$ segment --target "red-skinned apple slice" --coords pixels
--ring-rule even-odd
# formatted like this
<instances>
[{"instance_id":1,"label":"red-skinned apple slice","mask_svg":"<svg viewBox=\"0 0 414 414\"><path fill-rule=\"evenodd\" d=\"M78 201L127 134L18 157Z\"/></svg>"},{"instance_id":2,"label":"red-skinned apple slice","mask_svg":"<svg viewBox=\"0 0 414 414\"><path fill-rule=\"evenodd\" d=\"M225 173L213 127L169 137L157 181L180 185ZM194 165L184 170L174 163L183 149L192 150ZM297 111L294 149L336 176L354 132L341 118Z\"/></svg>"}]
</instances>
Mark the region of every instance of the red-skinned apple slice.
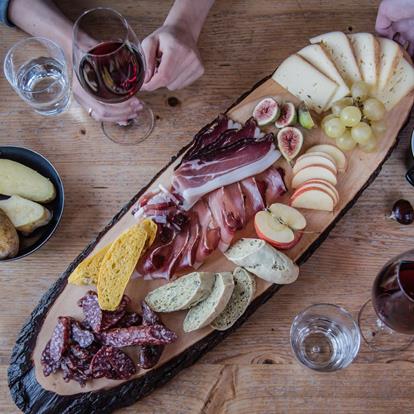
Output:
<instances>
[{"instance_id":1,"label":"red-skinned apple slice","mask_svg":"<svg viewBox=\"0 0 414 414\"><path fill-rule=\"evenodd\" d=\"M337 170L335 162L330 161L330 160L323 156L307 154L310 156L304 157L300 157L296 162L293 168L293 174L297 174L301 170L307 167L312 166L322 166L327 168L337 175Z\"/></svg>"},{"instance_id":2,"label":"red-skinned apple slice","mask_svg":"<svg viewBox=\"0 0 414 414\"><path fill-rule=\"evenodd\" d=\"M325 167L321 166L309 166L302 169L295 174L292 180L292 188L296 189L301 185L307 181L314 179L321 179L325 180L329 182L333 185L336 185L337 183L336 175L329 169Z\"/></svg>"},{"instance_id":3,"label":"red-skinned apple slice","mask_svg":"<svg viewBox=\"0 0 414 414\"><path fill-rule=\"evenodd\" d=\"M340 149L335 146L328 144L319 144L321 145L316 145L312 147L307 150L307 153L318 152L324 152L332 157L335 161L337 165L338 170L341 172L345 172L347 167L347 160L345 155Z\"/></svg>"},{"instance_id":4,"label":"red-skinned apple slice","mask_svg":"<svg viewBox=\"0 0 414 414\"><path fill-rule=\"evenodd\" d=\"M291 206L298 208L326 211L332 212L334 209L334 205L335 205L333 197L327 192L319 188L315 187L307 187L297 191L292 195L291 202Z\"/></svg>"},{"instance_id":5,"label":"red-skinned apple slice","mask_svg":"<svg viewBox=\"0 0 414 414\"><path fill-rule=\"evenodd\" d=\"M319 180L315 179L316 180L310 180L301 185L296 191L310 187L319 188L327 192L333 197L334 201L334 205L336 206L339 201L339 196L338 192L334 186L328 182L323 180Z\"/></svg>"}]
</instances>

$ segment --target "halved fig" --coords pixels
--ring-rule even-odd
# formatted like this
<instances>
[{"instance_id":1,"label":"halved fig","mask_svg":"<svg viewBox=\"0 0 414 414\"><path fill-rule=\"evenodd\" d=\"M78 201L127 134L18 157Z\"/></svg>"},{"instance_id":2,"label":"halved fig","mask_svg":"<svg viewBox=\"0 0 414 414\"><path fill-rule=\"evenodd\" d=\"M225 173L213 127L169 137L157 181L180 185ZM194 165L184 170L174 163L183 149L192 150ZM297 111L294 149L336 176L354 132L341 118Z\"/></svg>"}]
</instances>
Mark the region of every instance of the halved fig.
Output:
<instances>
[{"instance_id":1,"label":"halved fig","mask_svg":"<svg viewBox=\"0 0 414 414\"><path fill-rule=\"evenodd\" d=\"M310 112L307 107L305 103L302 102L299 107L298 109L299 117L299 122L301 126L307 129L311 129L315 127L316 125L312 117Z\"/></svg>"},{"instance_id":2,"label":"halved fig","mask_svg":"<svg viewBox=\"0 0 414 414\"><path fill-rule=\"evenodd\" d=\"M294 125L297 121L296 109L293 103L289 102L286 102L281 106L279 118L276 120L275 125L278 128L283 128L289 126Z\"/></svg>"},{"instance_id":3,"label":"halved fig","mask_svg":"<svg viewBox=\"0 0 414 414\"><path fill-rule=\"evenodd\" d=\"M270 97L268 97L261 100L255 107L253 111L253 116L259 126L263 126L268 125L276 121L280 114L280 106L278 102L274 99Z\"/></svg>"},{"instance_id":4,"label":"halved fig","mask_svg":"<svg viewBox=\"0 0 414 414\"><path fill-rule=\"evenodd\" d=\"M285 127L280 130L277 135L277 140L279 149L284 157L289 162L295 158L299 153L302 147L303 143L303 135L301 131L297 128L293 127Z\"/></svg>"}]
</instances>

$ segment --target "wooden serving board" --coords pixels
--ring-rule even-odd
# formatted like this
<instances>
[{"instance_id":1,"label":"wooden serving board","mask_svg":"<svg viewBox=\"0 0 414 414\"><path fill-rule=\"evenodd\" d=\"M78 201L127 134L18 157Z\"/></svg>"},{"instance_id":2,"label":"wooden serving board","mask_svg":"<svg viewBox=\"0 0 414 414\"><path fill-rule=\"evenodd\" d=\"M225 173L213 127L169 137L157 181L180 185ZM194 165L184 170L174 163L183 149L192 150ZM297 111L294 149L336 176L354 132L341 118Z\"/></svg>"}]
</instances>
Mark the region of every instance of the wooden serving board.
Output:
<instances>
[{"instance_id":1,"label":"wooden serving board","mask_svg":"<svg viewBox=\"0 0 414 414\"><path fill-rule=\"evenodd\" d=\"M208 327L188 334L182 332L182 323L185 313L179 312L162 315L163 322L180 336L177 342L167 346L158 365L150 370L141 370L127 382L102 379L90 381L83 389L74 381L64 383L61 372L44 378L40 361L41 352L52 334L58 316L67 315L82 319L81 309L75 304L89 288L67 284L67 278L76 266L91 253L112 241L123 231L136 222L130 212L139 197L161 183L168 186L172 171L185 149L184 147L161 172L124 207L90 245L80 254L44 296L21 331L14 349L9 370L9 386L15 402L19 408L28 413L106 413L120 407L130 405L167 381L184 368L192 364L239 326L263 303L281 287L267 283L258 278L256 297L240 320L230 329L224 332L215 331ZM336 223L355 202L362 192L374 179L397 143L398 134L408 116L414 100L414 92L402 100L387 116L387 133L381 138L378 153L365 154L358 150L347 153L349 164L347 172L339 175L337 188L340 195L340 202L333 213L302 210L308 222L307 231L298 245L286 253L299 264L305 262L327 236ZM243 95L228 111L230 118L244 123L251 115L254 105L265 96L280 96L285 99L296 102L297 100L271 79L267 78L247 94ZM131 297L135 310L148 291L166 282L137 279L130 282L126 292ZM199 270L223 271L235 268L220 252L215 252ZM319 128L306 132L304 150L317 143L330 143L329 139L324 136ZM291 169L283 159L277 163L286 170L286 185L290 187ZM246 229L239 233L236 237L255 236L251 223ZM136 360L136 352L129 350L130 356ZM290 196L286 195L280 200L287 203Z\"/></svg>"}]
</instances>

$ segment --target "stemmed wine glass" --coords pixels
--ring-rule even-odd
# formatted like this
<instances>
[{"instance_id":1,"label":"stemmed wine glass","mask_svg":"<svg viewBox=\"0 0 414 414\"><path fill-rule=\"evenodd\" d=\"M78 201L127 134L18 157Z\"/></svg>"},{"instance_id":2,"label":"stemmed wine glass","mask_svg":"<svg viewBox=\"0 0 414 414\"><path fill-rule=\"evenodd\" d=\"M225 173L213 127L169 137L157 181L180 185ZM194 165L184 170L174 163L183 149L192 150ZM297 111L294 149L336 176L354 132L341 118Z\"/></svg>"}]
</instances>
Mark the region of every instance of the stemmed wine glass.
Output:
<instances>
[{"instance_id":1,"label":"stemmed wine glass","mask_svg":"<svg viewBox=\"0 0 414 414\"><path fill-rule=\"evenodd\" d=\"M75 21L73 32L73 63L76 75L83 89L99 101L108 104L116 104L121 103L129 99L139 91L144 81L146 72L145 57L138 38L124 17L116 11L110 8L99 7L85 12ZM123 123L102 122L102 128L105 135L114 142L126 145L133 145L143 141L149 136L154 126L154 116L152 110L141 101L143 105L136 118Z\"/></svg>"},{"instance_id":2,"label":"stemmed wine glass","mask_svg":"<svg viewBox=\"0 0 414 414\"><path fill-rule=\"evenodd\" d=\"M414 250L410 250L390 260L381 270L374 281L371 299L364 304L359 313L358 324L363 338L374 351L396 351L406 349L414 341Z\"/></svg>"}]
</instances>

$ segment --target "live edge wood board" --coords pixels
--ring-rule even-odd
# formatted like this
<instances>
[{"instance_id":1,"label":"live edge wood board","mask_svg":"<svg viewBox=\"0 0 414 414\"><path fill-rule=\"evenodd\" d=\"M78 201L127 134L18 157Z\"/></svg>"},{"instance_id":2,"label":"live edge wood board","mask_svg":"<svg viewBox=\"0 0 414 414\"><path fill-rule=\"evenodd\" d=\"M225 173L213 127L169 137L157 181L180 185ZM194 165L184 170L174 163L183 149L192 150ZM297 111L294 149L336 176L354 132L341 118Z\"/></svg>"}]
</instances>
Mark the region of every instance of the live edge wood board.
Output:
<instances>
[{"instance_id":1,"label":"live edge wood board","mask_svg":"<svg viewBox=\"0 0 414 414\"><path fill-rule=\"evenodd\" d=\"M129 382L103 379L91 381L82 389L75 381L65 383L60 372L44 378L40 361L40 354L51 335L58 316L67 315L82 318L81 310L75 303L88 289L67 284L67 278L76 266L91 253L115 239L120 233L135 222L130 212L137 200L147 191L161 183L168 185L172 170L187 146L169 162L167 166L120 211L97 237L72 263L43 297L20 332L12 356L8 374L11 393L16 405L26 413L108 413L117 408L129 405L148 394L156 387L166 382L184 368L190 365L241 325L253 312L279 289L279 285L271 285L259 279L256 297L243 316L231 329L223 332L213 330L209 327L187 334L182 331L183 312L162 315L163 322L177 333L180 339L174 344L167 346L159 364L152 370L140 370ZM304 210L308 224L306 233L299 244L289 251L288 255L300 265L305 262L324 240L338 221L355 202L364 190L375 178L397 143L399 131L404 125L414 101L414 94L410 93L387 116L387 133L381 138L378 152L365 154L357 150L348 153L348 172L339 175L337 188L340 195L340 202L333 213ZM260 82L249 92L240 97L228 110L228 116L243 123L250 117L254 106L263 96L279 96L291 101L298 101L271 79L267 78ZM136 308L147 292L160 285L162 281L132 280L126 291ZM216 251L199 270L223 271L231 270L234 266L220 253ZM316 143L330 143L318 128L305 133L305 149ZM277 163L286 170L286 184L290 186L290 167L282 159ZM251 224L237 236L253 236L254 232ZM288 194L280 201L288 203ZM136 357L132 351L131 357Z\"/></svg>"}]
</instances>

